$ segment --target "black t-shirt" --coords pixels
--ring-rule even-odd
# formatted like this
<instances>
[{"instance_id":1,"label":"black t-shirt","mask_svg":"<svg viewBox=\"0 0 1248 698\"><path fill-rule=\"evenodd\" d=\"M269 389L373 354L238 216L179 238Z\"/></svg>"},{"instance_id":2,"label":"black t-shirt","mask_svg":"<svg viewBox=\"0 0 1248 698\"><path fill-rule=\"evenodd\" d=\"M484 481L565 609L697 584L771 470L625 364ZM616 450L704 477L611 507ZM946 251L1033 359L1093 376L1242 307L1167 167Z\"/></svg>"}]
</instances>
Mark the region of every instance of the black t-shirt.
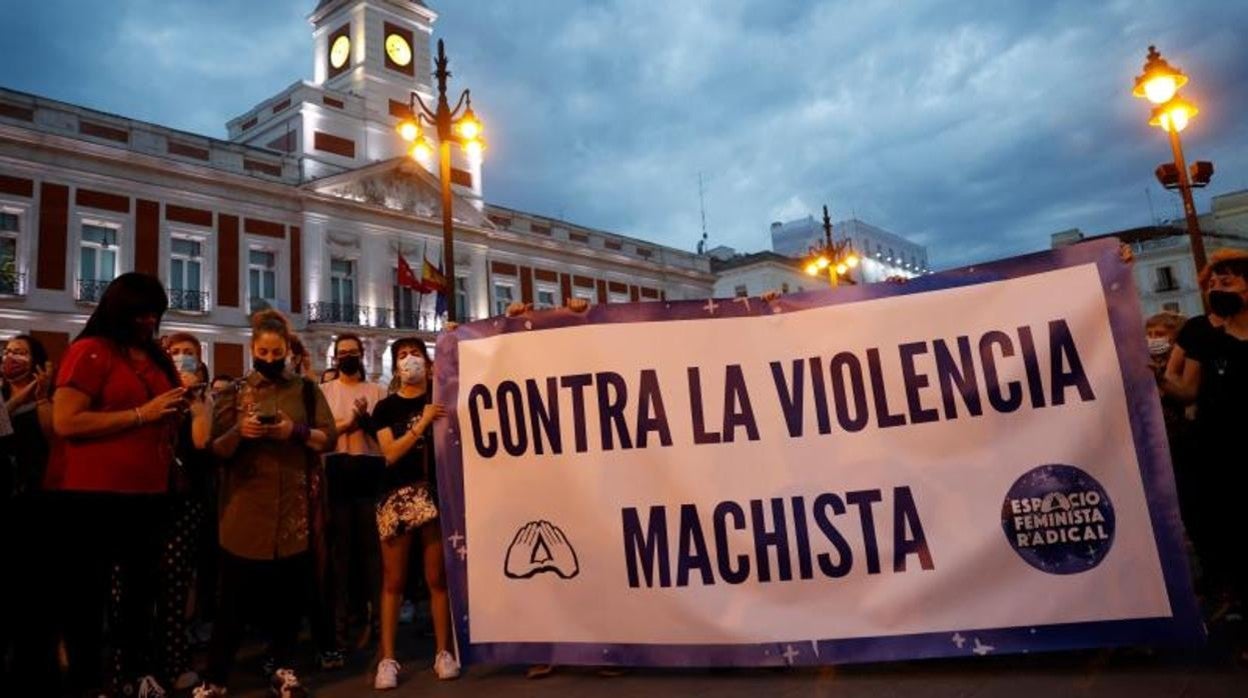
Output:
<instances>
[{"instance_id":1,"label":"black t-shirt","mask_svg":"<svg viewBox=\"0 0 1248 698\"><path fill-rule=\"evenodd\" d=\"M1176 344L1186 352L1190 354L1192 346L1204 346L1209 340L1209 335L1216 331L1207 315L1198 315L1187 320L1181 328L1176 338Z\"/></svg>"},{"instance_id":2,"label":"black t-shirt","mask_svg":"<svg viewBox=\"0 0 1248 698\"><path fill-rule=\"evenodd\" d=\"M1183 346L1188 358L1201 363L1201 381L1197 396L1196 425L1201 439L1222 443L1238 437L1237 433L1248 423L1248 340L1241 340L1227 333L1225 328L1198 329L1187 337L1188 344Z\"/></svg>"},{"instance_id":3,"label":"black t-shirt","mask_svg":"<svg viewBox=\"0 0 1248 698\"><path fill-rule=\"evenodd\" d=\"M49 455L50 447L39 423L36 403L31 401L9 415L13 431L11 435L0 439L0 464L6 472L0 475L7 482L0 483L4 496L41 490ZM0 389L0 399L8 400L12 395L11 387L5 384Z\"/></svg>"},{"instance_id":4,"label":"black t-shirt","mask_svg":"<svg viewBox=\"0 0 1248 698\"><path fill-rule=\"evenodd\" d=\"M427 482L432 490L435 478L434 453L432 438L432 427L424 433L419 441L397 462L386 468L382 480L382 490L383 496L405 485ZM415 398L407 398L395 393L384 398L375 405L372 415L374 434L388 428L393 439L401 439L422 413L429 401L428 393Z\"/></svg>"}]
</instances>

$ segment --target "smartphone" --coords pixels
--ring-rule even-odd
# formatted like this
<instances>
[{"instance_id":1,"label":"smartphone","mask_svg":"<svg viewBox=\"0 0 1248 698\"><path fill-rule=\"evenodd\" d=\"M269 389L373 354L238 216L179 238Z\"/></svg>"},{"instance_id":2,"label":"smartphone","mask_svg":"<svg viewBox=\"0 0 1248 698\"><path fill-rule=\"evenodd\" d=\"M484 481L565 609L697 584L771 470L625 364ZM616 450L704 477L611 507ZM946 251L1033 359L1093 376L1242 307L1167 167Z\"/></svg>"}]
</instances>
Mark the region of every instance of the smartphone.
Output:
<instances>
[{"instance_id":1,"label":"smartphone","mask_svg":"<svg viewBox=\"0 0 1248 698\"><path fill-rule=\"evenodd\" d=\"M258 423L262 425L272 425L276 424L278 420L276 414L262 414L257 417Z\"/></svg>"},{"instance_id":2,"label":"smartphone","mask_svg":"<svg viewBox=\"0 0 1248 698\"><path fill-rule=\"evenodd\" d=\"M204 383L198 383L186 389L184 395L188 398L197 398L202 397L205 393L208 385Z\"/></svg>"}]
</instances>

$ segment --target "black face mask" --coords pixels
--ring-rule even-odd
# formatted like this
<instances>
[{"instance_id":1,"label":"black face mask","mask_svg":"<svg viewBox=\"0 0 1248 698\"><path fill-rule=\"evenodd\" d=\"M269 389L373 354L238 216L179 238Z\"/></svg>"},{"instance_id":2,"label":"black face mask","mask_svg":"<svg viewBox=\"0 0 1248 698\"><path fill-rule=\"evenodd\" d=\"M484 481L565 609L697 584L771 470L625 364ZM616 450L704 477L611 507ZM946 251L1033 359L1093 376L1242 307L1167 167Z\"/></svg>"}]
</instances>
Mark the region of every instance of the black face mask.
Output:
<instances>
[{"instance_id":1,"label":"black face mask","mask_svg":"<svg viewBox=\"0 0 1248 698\"><path fill-rule=\"evenodd\" d=\"M1237 314L1244 308L1244 301L1241 294L1228 291L1214 290L1209 293L1209 305L1212 312L1224 318L1228 318Z\"/></svg>"},{"instance_id":2,"label":"black face mask","mask_svg":"<svg viewBox=\"0 0 1248 698\"><path fill-rule=\"evenodd\" d=\"M353 355L340 357L337 361L337 365L340 372L351 375L359 375L362 371L362 364L361 357Z\"/></svg>"},{"instance_id":3,"label":"black face mask","mask_svg":"<svg viewBox=\"0 0 1248 698\"><path fill-rule=\"evenodd\" d=\"M284 358L271 361L267 361L257 358L253 360L253 368L269 381L277 381L282 375L286 366L286 361Z\"/></svg>"}]
</instances>

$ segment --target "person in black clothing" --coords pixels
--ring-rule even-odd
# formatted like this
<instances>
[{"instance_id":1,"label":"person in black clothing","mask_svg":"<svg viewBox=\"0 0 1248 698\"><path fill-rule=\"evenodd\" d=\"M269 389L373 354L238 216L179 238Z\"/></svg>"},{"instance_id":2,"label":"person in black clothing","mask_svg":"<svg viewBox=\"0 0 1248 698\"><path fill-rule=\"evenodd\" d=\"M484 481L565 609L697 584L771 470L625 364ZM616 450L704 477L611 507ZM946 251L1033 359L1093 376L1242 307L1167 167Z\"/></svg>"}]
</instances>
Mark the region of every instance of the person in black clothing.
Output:
<instances>
[{"instance_id":1,"label":"person in black clothing","mask_svg":"<svg viewBox=\"0 0 1248 698\"><path fill-rule=\"evenodd\" d=\"M180 690L194 686L200 678L192 671L187 610L197 575L215 575L215 566L198 567L206 560L202 552L209 527L209 512L215 511L215 463L207 449L212 431L212 400L208 388L208 372L202 361L202 348L197 338L187 333L175 333L167 338L166 349L178 370L183 386L188 390L189 416L180 424L174 465L170 473L170 498L159 572L161 582L157 600L157 645L155 651L162 684Z\"/></svg>"},{"instance_id":2,"label":"person in black clothing","mask_svg":"<svg viewBox=\"0 0 1248 698\"><path fill-rule=\"evenodd\" d=\"M387 466L383 474L382 491L377 508L377 523L381 540L383 576L381 600L381 658L374 681L375 689L384 690L397 687L400 666L395 659L395 639L412 541L418 533L430 595L430 604L437 648L434 669L439 679L452 679L458 676L459 668L452 646L449 599L446 585L441 533L438 522L432 424L445 415L445 408L431 401L432 364L423 341L414 337L397 340L391 347L393 372L400 380L399 390L377 403L371 420Z\"/></svg>"},{"instance_id":3,"label":"person in black clothing","mask_svg":"<svg viewBox=\"0 0 1248 698\"><path fill-rule=\"evenodd\" d=\"M47 465L52 431L50 394L53 371L44 346L31 335L19 335L9 340L0 354L0 394L13 432L0 439L0 467L4 481L0 494L0 544L9 569L17 572L0 575L0 663L11 649L11 666L3 668L4 680L0 681L0 692L22 695L45 691L57 681L56 645L59 628L56 594L52 590L58 580L50 572L48 557L56 548L56 537L46 538L53 522L47 505L51 496L45 492L42 483Z\"/></svg>"},{"instance_id":4,"label":"person in black clothing","mask_svg":"<svg viewBox=\"0 0 1248 698\"><path fill-rule=\"evenodd\" d=\"M1168 372L1164 388L1166 393L1197 405L1194 426L1194 466L1202 482L1198 534L1204 541L1204 551L1197 539L1197 549L1211 584L1223 584L1240 603L1248 596L1248 567L1240 539L1240 498L1248 482L1248 466L1241 434L1248 421L1248 252L1222 251L1212 256L1208 297L1210 309L1223 321L1218 325L1193 319L1186 324L1178 340L1186 355L1180 375Z\"/></svg>"}]
</instances>

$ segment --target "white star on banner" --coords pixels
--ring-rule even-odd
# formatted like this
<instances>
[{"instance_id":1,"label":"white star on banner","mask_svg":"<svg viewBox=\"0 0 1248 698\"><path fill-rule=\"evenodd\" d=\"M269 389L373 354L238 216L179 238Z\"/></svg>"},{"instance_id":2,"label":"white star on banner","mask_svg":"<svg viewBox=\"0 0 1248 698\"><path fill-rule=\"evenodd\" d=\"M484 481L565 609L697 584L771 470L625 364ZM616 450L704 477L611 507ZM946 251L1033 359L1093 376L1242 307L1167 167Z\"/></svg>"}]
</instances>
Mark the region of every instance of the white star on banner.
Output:
<instances>
[{"instance_id":1,"label":"white star on banner","mask_svg":"<svg viewBox=\"0 0 1248 698\"><path fill-rule=\"evenodd\" d=\"M977 636L974 641L973 653L979 656L985 656L995 650L994 646L982 644L979 638Z\"/></svg>"}]
</instances>

